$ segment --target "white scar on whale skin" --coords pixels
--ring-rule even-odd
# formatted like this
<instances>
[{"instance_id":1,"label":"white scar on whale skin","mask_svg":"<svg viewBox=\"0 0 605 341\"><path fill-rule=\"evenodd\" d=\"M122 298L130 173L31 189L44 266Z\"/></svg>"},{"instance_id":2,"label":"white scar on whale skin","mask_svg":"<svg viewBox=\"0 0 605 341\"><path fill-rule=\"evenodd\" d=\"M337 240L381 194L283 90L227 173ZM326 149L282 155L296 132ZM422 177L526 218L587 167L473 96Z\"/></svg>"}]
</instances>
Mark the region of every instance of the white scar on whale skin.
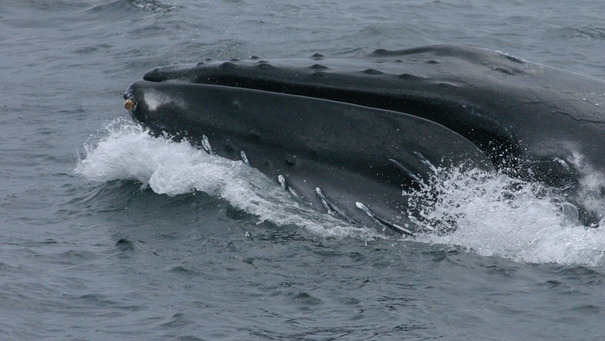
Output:
<instances>
[{"instance_id":1,"label":"white scar on whale skin","mask_svg":"<svg viewBox=\"0 0 605 341\"><path fill-rule=\"evenodd\" d=\"M279 174L277 178L279 183L281 187L281 188L285 190L286 188L286 182L284 177L282 176L284 175Z\"/></svg>"},{"instance_id":2,"label":"white scar on whale skin","mask_svg":"<svg viewBox=\"0 0 605 341\"><path fill-rule=\"evenodd\" d=\"M177 97L172 94L169 95L154 89L150 89L144 93L143 99L150 111L156 111L160 106L170 104L176 105L182 109L186 109L185 101Z\"/></svg>"},{"instance_id":3,"label":"white scar on whale skin","mask_svg":"<svg viewBox=\"0 0 605 341\"><path fill-rule=\"evenodd\" d=\"M299 198L299 196L296 191L289 186L287 184L285 177L281 174L279 174L277 178L278 182L279 183L281 188L288 191L289 193L295 197ZM246 159L245 163L248 164L247 159Z\"/></svg>"},{"instance_id":4,"label":"white scar on whale skin","mask_svg":"<svg viewBox=\"0 0 605 341\"><path fill-rule=\"evenodd\" d=\"M371 218L375 220L386 227L390 228L399 232L403 235L410 236L414 236L414 233L406 228L394 223L388 221L378 216L373 212L364 204L360 202L355 202L356 207L361 210L365 213Z\"/></svg>"},{"instance_id":5,"label":"white scar on whale skin","mask_svg":"<svg viewBox=\"0 0 605 341\"><path fill-rule=\"evenodd\" d=\"M214 154L211 147L208 137L204 134L202 136L202 148L209 154Z\"/></svg>"},{"instance_id":6,"label":"white scar on whale skin","mask_svg":"<svg viewBox=\"0 0 605 341\"><path fill-rule=\"evenodd\" d=\"M320 199L324 208L327 212L329 214L333 216L335 216L335 212L336 213L330 206L326 198L319 187L318 188L317 186L315 190L317 195Z\"/></svg>"},{"instance_id":7,"label":"white scar on whale skin","mask_svg":"<svg viewBox=\"0 0 605 341\"><path fill-rule=\"evenodd\" d=\"M245 152L242 150L241 152L240 150L240 155L243 162L249 165L249 161Z\"/></svg>"}]
</instances>

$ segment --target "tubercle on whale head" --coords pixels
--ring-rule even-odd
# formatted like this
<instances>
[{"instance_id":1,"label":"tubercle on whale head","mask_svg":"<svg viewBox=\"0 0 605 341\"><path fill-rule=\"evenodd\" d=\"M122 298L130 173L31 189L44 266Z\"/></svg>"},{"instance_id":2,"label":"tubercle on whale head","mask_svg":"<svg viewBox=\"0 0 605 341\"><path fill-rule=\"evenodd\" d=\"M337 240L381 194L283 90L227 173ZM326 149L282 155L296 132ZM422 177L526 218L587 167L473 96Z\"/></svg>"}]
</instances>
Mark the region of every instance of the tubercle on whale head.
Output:
<instances>
[{"instance_id":1,"label":"tubercle on whale head","mask_svg":"<svg viewBox=\"0 0 605 341\"><path fill-rule=\"evenodd\" d=\"M131 118L136 122L140 124L144 125L144 119L139 118L137 114L139 110L139 102L137 98L135 98L133 84L126 90L123 94L124 101L123 106L127 111Z\"/></svg>"},{"instance_id":2,"label":"tubercle on whale head","mask_svg":"<svg viewBox=\"0 0 605 341\"><path fill-rule=\"evenodd\" d=\"M130 113L136 109L137 102L135 100L133 94L133 90L132 85L123 93L123 97L125 101L123 105L126 110Z\"/></svg>"}]
</instances>

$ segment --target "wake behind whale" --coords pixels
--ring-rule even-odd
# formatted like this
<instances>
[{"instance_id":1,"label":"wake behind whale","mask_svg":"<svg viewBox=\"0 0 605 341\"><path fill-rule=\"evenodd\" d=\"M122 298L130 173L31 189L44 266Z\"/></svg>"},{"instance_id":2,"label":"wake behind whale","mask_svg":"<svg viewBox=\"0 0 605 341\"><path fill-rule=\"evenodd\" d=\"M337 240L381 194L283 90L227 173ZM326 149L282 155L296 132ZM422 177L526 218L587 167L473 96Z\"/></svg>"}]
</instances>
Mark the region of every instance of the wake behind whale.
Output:
<instances>
[{"instance_id":1,"label":"wake behind whale","mask_svg":"<svg viewBox=\"0 0 605 341\"><path fill-rule=\"evenodd\" d=\"M602 196L604 172L605 120L601 104L605 97L605 82L534 64L500 53L479 49L444 46L432 46L398 51L379 50L364 58L329 59L316 55L310 59L271 62L256 60L202 63L191 68L173 67L156 69L145 75L145 81L134 83L125 94L127 108L135 120L156 134L166 133L177 139L184 138L211 153L235 160L242 160L277 182L286 190L315 209L351 223L382 228L408 235L426 231L449 232L452 227L441 229L422 217L428 202L414 201L413 193L453 169L469 172L474 169L500 172L522 180L538 181L563 202L561 206L568 216L576 216L588 226L597 226L604 212Z\"/></svg>"}]
</instances>

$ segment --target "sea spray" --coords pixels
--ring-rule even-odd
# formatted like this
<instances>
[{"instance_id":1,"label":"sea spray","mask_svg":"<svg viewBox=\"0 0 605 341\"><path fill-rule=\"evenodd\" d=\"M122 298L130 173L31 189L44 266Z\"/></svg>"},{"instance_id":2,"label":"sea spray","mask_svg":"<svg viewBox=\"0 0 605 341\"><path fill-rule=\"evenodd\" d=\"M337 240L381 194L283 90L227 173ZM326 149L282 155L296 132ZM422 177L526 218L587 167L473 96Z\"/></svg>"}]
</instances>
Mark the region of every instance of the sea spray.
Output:
<instances>
[{"instance_id":1,"label":"sea spray","mask_svg":"<svg viewBox=\"0 0 605 341\"><path fill-rule=\"evenodd\" d=\"M129 122L118 120L106 126L104 136L88 141L85 146L85 151L74 171L92 181L105 182L116 180L128 180L141 182L143 188L149 188L156 193L173 196L197 191L201 191L228 201L235 208L257 216L262 221L268 221L280 226L289 225L300 226L318 234L333 237L353 237L368 240L385 237L372 229L357 227L343 222L325 214L318 213L305 204L297 200L258 171L242 161L234 161L209 154L203 150L195 148L185 141L176 142L164 137L153 137L142 128Z\"/></svg>"},{"instance_id":2,"label":"sea spray","mask_svg":"<svg viewBox=\"0 0 605 341\"><path fill-rule=\"evenodd\" d=\"M427 226L427 231L437 230L442 233L429 232L416 236L414 240L426 243L460 247L484 256L497 256L528 263L556 263L574 265L598 266L603 261L605 250L605 232L603 228L587 228L579 223L565 202L542 185L513 178L501 173L488 173L477 170L467 171L454 169L441 172L418 189L405 192L410 198L409 214L418 224ZM326 237L350 237L368 240L385 237L372 229L357 227L316 212L292 196L259 172L241 161L233 161L209 154L184 142L176 142L164 137L152 137L142 128L122 119L108 125L98 138L89 140L75 171L92 181L130 180L140 182L143 188L148 187L156 193L174 196L199 190L226 200L235 207L277 225L296 225Z\"/></svg>"},{"instance_id":3,"label":"sea spray","mask_svg":"<svg viewBox=\"0 0 605 341\"><path fill-rule=\"evenodd\" d=\"M548 263L573 264L596 266L602 262L605 252L605 231L601 228L588 228L581 224L568 203L547 188L537 183L512 178L502 173L488 173L476 170L463 172L458 169L452 169L437 176L423 184L419 190L409 191L411 207L416 210L415 220L420 224L430 224L439 231L446 229L446 233L426 233L418 236L415 240L435 244L456 245L485 256L497 256L528 263Z\"/></svg>"}]
</instances>

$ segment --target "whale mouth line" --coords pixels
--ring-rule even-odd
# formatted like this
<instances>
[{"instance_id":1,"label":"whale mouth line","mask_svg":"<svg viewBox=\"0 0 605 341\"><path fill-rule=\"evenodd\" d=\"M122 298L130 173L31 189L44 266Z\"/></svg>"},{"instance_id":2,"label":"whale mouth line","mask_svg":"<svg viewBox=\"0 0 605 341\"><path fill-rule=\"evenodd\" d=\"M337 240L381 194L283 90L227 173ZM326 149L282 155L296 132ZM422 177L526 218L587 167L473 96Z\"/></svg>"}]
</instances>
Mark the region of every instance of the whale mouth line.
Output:
<instances>
[{"instance_id":1,"label":"whale mouth line","mask_svg":"<svg viewBox=\"0 0 605 341\"><path fill-rule=\"evenodd\" d=\"M443 125L467 138L487 154L494 165L511 164L523 154L518 136L510 130L507 123L500 120L490 107L478 104L474 99L465 98L464 94L474 92L480 85L475 78L484 75L468 67L480 65L491 72L493 67L479 59L491 56L488 50L443 46L430 46L398 51L377 50L366 58L360 58L349 65L351 59L338 59L330 65L330 59L322 57L319 65L315 55L309 59L279 60L271 63L263 60L234 60L223 62L207 61L191 67L183 66L171 66L156 68L146 73L142 79L152 82L181 82L219 86L236 89L244 89L327 100L410 114ZM458 61L451 67L460 67L462 72L467 71L473 77L467 80L446 75L438 70L452 60ZM516 59L506 55L497 54L497 63L505 63L507 68L519 67ZM424 53L430 55L429 62L419 62ZM398 56L408 56L404 63ZM371 58L377 57L381 58L375 61Z\"/></svg>"}]
</instances>

